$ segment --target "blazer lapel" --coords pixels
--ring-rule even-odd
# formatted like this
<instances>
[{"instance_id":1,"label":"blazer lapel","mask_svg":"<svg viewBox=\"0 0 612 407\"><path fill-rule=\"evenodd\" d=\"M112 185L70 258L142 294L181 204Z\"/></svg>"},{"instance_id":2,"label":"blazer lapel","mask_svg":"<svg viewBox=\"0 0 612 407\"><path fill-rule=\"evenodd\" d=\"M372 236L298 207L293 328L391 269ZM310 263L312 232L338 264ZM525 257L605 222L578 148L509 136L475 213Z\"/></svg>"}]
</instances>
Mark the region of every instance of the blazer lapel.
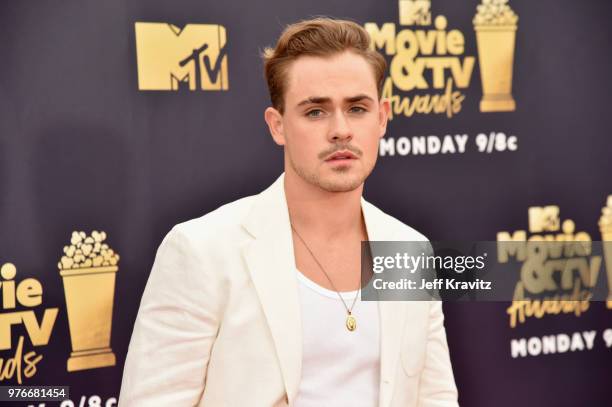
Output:
<instances>
[{"instance_id":1,"label":"blazer lapel","mask_svg":"<svg viewBox=\"0 0 612 407\"><path fill-rule=\"evenodd\" d=\"M395 384L397 364L399 361L402 335L404 329L406 310L406 304L402 301L379 301L380 329L380 376L379 407L385 407L390 405ZM362 198L362 211L368 235L369 241L390 241L397 240L387 216L381 211ZM376 252L371 254L375 256Z\"/></svg>"},{"instance_id":2,"label":"blazer lapel","mask_svg":"<svg viewBox=\"0 0 612 407\"><path fill-rule=\"evenodd\" d=\"M255 239L243 249L243 254L269 326L285 384L289 405L295 401L301 378L302 358L302 324L297 281L295 275L295 261L293 243L284 188L284 173L271 186L260 194L243 223L246 229ZM406 312L405 303L401 301L379 301L380 323L380 389L379 402L381 407L389 406L392 398ZM391 241L395 238L389 227L390 223L385 214L362 198L361 205L369 241Z\"/></svg>"},{"instance_id":3,"label":"blazer lapel","mask_svg":"<svg viewBox=\"0 0 612 407\"><path fill-rule=\"evenodd\" d=\"M293 244L288 212L284 190L284 173L267 189L259 195L243 225L255 239L243 249L243 254L269 326L276 350L285 384L289 405L293 403L297 393L301 376L302 352L302 324L297 282L295 274L295 262Z\"/></svg>"}]
</instances>

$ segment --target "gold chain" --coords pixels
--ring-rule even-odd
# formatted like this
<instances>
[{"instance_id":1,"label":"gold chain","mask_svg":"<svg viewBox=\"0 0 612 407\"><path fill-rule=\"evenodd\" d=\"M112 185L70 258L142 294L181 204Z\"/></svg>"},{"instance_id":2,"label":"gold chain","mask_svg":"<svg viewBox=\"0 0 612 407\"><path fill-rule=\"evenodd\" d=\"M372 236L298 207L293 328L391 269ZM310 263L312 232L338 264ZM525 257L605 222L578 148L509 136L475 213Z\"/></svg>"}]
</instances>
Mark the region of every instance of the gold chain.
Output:
<instances>
[{"instance_id":1,"label":"gold chain","mask_svg":"<svg viewBox=\"0 0 612 407\"><path fill-rule=\"evenodd\" d=\"M323 267L305 241L297 231L291 222L291 227L308 251L317 264L328 280L333 288L336 292L343 304L349 316L354 308L357 298L359 295L359 290L358 288L357 293L350 308L347 305L343 298L338 291L333 283L333 282Z\"/></svg>"}]
</instances>

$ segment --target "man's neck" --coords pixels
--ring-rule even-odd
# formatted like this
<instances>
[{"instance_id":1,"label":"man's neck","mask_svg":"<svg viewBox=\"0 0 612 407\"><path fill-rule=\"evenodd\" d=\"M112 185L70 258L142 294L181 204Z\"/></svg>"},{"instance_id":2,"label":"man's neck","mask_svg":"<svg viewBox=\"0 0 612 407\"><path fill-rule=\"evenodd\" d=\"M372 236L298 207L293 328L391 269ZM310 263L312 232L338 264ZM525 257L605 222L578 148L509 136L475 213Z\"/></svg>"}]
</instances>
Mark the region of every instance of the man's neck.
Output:
<instances>
[{"instance_id":1,"label":"man's neck","mask_svg":"<svg viewBox=\"0 0 612 407\"><path fill-rule=\"evenodd\" d=\"M284 188L292 224L300 233L315 236L322 241L329 241L357 236L361 239L368 239L361 211L361 198L363 190L363 184L354 190L347 192L330 192L308 182L292 171L287 171L285 175Z\"/></svg>"}]
</instances>

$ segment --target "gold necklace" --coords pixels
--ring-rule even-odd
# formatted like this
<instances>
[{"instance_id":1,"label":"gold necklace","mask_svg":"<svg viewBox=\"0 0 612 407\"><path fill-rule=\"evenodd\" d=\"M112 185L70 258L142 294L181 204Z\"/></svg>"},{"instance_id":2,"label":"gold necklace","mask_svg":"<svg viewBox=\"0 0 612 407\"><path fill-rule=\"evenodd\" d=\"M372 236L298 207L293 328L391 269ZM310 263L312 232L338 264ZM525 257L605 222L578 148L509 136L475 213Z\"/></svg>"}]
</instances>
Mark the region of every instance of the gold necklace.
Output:
<instances>
[{"instance_id":1,"label":"gold necklace","mask_svg":"<svg viewBox=\"0 0 612 407\"><path fill-rule=\"evenodd\" d=\"M330 278L319 261L301 236L294 227L291 223L291 227L308 251L317 264L328 280L333 288L335 290L343 304L347 312L347 317L345 323L346 328L351 332L355 330L357 326L356 319L352 314L352 310L355 306L356 300L359 295L359 290L358 288L357 293L350 308L349 308Z\"/></svg>"}]
</instances>

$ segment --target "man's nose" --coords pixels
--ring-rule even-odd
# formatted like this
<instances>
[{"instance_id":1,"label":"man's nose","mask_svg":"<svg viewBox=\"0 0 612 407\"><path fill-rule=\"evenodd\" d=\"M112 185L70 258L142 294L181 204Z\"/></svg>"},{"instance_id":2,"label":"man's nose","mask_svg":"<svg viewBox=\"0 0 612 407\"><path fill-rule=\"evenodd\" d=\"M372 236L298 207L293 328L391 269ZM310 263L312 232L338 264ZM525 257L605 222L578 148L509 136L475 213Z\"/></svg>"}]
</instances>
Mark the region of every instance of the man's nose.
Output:
<instances>
[{"instance_id":1,"label":"man's nose","mask_svg":"<svg viewBox=\"0 0 612 407\"><path fill-rule=\"evenodd\" d=\"M349 141L353 138L351 127L346 116L342 111L333 115L333 119L331 121L328 137L330 142Z\"/></svg>"}]
</instances>

